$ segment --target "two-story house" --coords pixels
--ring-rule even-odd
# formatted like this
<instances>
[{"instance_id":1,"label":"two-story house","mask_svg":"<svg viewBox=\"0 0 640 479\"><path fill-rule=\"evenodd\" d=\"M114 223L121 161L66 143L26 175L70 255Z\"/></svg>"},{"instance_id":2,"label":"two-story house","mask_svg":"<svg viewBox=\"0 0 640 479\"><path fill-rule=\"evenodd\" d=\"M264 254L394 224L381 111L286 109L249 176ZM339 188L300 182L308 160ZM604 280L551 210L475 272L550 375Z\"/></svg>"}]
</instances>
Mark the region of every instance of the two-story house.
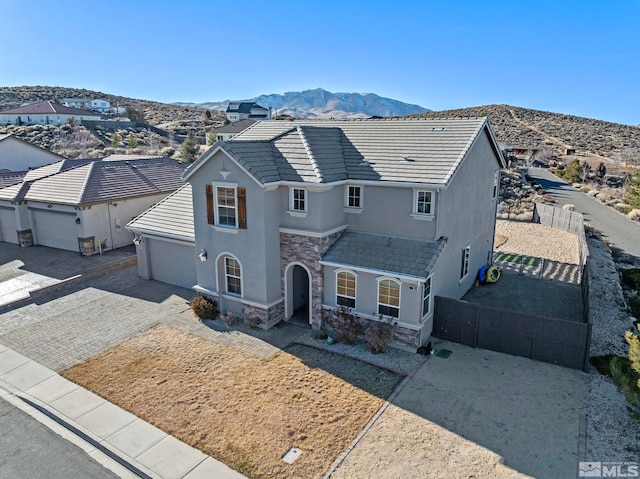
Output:
<instances>
[{"instance_id":1,"label":"two-story house","mask_svg":"<svg viewBox=\"0 0 640 479\"><path fill-rule=\"evenodd\" d=\"M491 261L498 191L499 169L505 165L487 118L411 119L273 122L257 122L231 140L217 143L186 170L183 177L192 186L197 283L193 289L220 302L221 311L230 311L247 319L260 318L264 328L301 313L314 328L322 327L341 305L349 307L364 323L385 320L394 322L394 344L414 348L427 342L433 327L433 297L439 295L459 299L473 284L480 267Z\"/></svg>"},{"instance_id":2,"label":"two-story house","mask_svg":"<svg viewBox=\"0 0 640 479\"><path fill-rule=\"evenodd\" d=\"M75 108L86 109L103 113L109 113L111 110L110 101L102 99L74 98L63 98L63 105L66 106Z\"/></svg>"},{"instance_id":3,"label":"two-story house","mask_svg":"<svg viewBox=\"0 0 640 479\"><path fill-rule=\"evenodd\" d=\"M252 101L246 101L244 102L230 102L226 110L226 115L228 120L233 123L239 121L248 119L255 120L271 120L271 110L263 107Z\"/></svg>"}]
</instances>

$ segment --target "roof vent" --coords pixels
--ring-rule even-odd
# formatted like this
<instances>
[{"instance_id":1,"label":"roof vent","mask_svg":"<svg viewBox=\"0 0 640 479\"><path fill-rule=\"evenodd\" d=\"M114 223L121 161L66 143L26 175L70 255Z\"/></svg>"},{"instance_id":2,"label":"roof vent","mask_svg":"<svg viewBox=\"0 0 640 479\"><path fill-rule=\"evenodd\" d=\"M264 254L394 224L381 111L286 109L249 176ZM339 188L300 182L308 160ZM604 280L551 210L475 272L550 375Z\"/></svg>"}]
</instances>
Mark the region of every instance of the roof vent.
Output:
<instances>
[{"instance_id":1,"label":"roof vent","mask_svg":"<svg viewBox=\"0 0 640 479\"><path fill-rule=\"evenodd\" d=\"M434 127L430 130L433 131L443 131L446 129L443 127Z\"/></svg>"},{"instance_id":2,"label":"roof vent","mask_svg":"<svg viewBox=\"0 0 640 479\"><path fill-rule=\"evenodd\" d=\"M415 160L406 156L405 155L402 159L403 162L414 162Z\"/></svg>"},{"instance_id":3,"label":"roof vent","mask_svg":"<svg viewBox=\"0 0 640 479\"><path fill-rule=\"evenodd\" d=\"M362 158L361 162L360 162L359 166L369 166L372 164L366 158Z\"/></svg>"}]
</instances>

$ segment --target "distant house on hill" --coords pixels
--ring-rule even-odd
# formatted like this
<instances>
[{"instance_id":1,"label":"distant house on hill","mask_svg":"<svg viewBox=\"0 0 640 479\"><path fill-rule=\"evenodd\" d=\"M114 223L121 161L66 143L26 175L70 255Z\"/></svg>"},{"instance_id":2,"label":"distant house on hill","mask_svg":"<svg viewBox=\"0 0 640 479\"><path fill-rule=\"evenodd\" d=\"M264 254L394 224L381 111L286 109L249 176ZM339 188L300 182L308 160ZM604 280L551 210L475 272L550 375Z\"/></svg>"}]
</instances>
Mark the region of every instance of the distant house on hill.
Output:
<instances>
[{"instance_id":1,"label":"distant house on hill","mask_svg":"<svg viewBox=\"0 0 640 479\"><path fill-rule=\"evenodd\" d=\"M0 124L27 125L39 124L42 125L61 125L73 120L79 123L83 120L101 120L100 114L96 112L65 106L46 100L10 109L0 112Z\"/></svg>"},{"instance_id":2,"label":"distant house on hill","mask_svg":"<svg viewBox=\"0 0 640 479\"><path fill-rule=\"evenodd\" d=\"M227 117L230 122L236 122L247 119L258 120L271 120L271 110L263 107L254 102L230 102L227 108L226 113Z\"/></svg>"},{"instance_id":3,"label":"distant house on hill","mask_svg":"<svg viewBox=\"0 0 640 479\"><path fill-rule=\"evenodd\" d=\"M0 171L10 171L12 172L25 171L59 161L63 158L52 152L11 135L0 135Z\"/></svg>"},{"instance_id":4,"label":"distant house on hill","mask_svg":"<svg viewBox=\"0 0 640 479\"><path fill-rule=\"evenodd\" d=\"M256 122L256 120L245 119L231 124L216 128L216 139L219 141L225 141L229 140Z\"/></svg>"},{"instance_id":5,"label":"distant house on hill","mask_svg":"<svg viewBox=\"0 0 640 479\"><path fill-rule=\"evenodd\" d=\"M76 108L97 111L101 113L108 113L111 111L110 102L104 99L73 98L72 98L63 98L63 106L71 107Z\"/></svg>"}]
</instances>

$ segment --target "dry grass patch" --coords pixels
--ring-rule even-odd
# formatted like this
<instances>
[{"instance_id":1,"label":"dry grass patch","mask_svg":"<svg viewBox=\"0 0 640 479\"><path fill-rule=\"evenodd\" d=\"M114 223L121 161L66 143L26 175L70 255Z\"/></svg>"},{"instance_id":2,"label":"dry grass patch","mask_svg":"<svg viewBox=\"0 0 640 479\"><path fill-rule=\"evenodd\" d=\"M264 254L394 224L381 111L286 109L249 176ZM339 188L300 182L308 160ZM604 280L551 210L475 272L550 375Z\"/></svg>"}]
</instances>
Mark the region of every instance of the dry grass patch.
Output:
<instances>
[{"instance_id":1,"label":"dry grass patch","mask_svg":"<svg viewBox=\"0 0 640 479\"><path fill-rule=\"evenodd\" d=\"M268 360L161 325L63 372L63 376L81 385L250 477L315 478L320 476L355 437L394 389L401 378L395 374L359 361L296 344ZM285 464L280 458L292 447L300 448L303 452L293 465Z\"/></svg>"}]
</instances>

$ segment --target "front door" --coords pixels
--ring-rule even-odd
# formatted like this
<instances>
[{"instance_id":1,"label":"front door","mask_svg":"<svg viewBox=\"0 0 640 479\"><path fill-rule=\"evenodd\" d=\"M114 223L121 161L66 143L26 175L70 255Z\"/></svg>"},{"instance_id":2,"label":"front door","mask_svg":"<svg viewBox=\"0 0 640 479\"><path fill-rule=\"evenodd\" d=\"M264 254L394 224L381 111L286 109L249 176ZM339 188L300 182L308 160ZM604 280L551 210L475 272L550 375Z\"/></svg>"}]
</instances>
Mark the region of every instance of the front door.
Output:
<instances>
[{"instance_id":1,"label":"front door","mask_svg":"<svg viewBox=\"0 0 640 479\"><path fill-rule=\"evenodd\" d=\"M305 268L298 264L293 264L288 267L286 273L286 293L287 319L291 321L307 325L310 323L310 308L311 304L310 293L310 281L309 274Z\"/></svg>"}]
</instances>

